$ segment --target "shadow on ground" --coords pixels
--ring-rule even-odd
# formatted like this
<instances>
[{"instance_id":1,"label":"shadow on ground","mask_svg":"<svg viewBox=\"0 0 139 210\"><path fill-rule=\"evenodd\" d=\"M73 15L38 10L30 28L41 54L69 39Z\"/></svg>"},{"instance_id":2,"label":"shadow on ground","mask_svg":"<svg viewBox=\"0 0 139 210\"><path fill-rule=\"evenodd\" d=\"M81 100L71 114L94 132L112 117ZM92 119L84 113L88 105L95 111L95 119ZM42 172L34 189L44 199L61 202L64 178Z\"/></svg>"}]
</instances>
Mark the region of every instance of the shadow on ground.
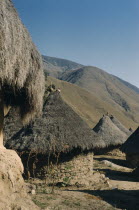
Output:
<instances>
[{"instance_id":1,"label":"shadow on ground","mask_svg":"<svg viewBox=\"0 0 139 210\"><path fill-rule=\"evenodd\" d=\"M106 177L107 177L112 180L125 181L130 181L135 182L139 181L138 177L131 173L133 172L128 172L124 171L124 168L123 171L114 169L115 168L108 168L108 166L105 166L105 168L100 168L102 169L98 168L93 170L95 171L104 172ZM127 160L115 159L109 158L103 157L105 158L95 157L94 160L97 160L101 162L101 161L106 160L107 160L113 163L123 167L128 167L128 165L126 161Z\"/></svg>"},{"instance_id":2,"label":"shadow on ground","mask_svg":"<svg viewBox=\"0 0 139 210\"><path fill-rule=\"evenodd\" d=\"M127 161L125 160L118 159L114 159L106 157L102 158L104 157L94 157L94 160L103 161L103 160L107 160L111 162L120 166L124 167L133 168L131 167L130 167Z\"/></svg>"},{"instance_id":3,"label":"shadow on ground","mask_svg":"<svg viewBox=\"0 0 139 210\"><path fill-rule=\"evenodd\" d=\"M139 210L139 190L69 190L71 191L75 191L82 192L86 194L92 195L92 199L94 199L94 196L98 197L110 204L115 208L117 208L129 210Z\"/></svg>"},{"instance_id":4,"label":"shadow on ground","mask_svg":"<svg viewBox=\"0 0 139 210\"><path fill-rule=\"evenodd\" d=\"M123 172L110 169L99 169L95 170L94 168L94 171L104 172L105 176L112 180L124 181L128 181L135 182L139 181L139 179L136 177L130 172Z\"/></svg>"}]
</instances>

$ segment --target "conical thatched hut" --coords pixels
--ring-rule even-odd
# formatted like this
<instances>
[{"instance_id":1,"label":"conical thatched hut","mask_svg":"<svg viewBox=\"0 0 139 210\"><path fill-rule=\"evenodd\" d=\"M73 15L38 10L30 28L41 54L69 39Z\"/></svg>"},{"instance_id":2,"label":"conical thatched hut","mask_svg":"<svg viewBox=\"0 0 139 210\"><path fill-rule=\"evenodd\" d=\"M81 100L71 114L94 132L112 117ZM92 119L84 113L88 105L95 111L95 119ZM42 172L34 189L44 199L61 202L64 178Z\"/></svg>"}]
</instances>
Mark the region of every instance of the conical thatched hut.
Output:
<instances>
[{"instance_id":1,"label":"conical thatched hut","mask_svg":"<svg viewBox=\"0 0 139 210\"><path fill-rule=\"evenodd\" d=\"M124 126L117 118L112 115L111 114L110 118L113 123L123 132L128 136L130 136L132 131L131 131Z\"/></svg>"},{"instance_id":2,"label":"conical thatched hut","mask_svg":"<svg viewBox=\"0 0 139 210\"><path fill-rule=\"evenodd\" d=\"M112 149L117 148L123 144L126 140L127 139L127 135L123 132L113 123L109 117L109 116L106 115L101 118L98 123L93 129L97 134L101 137L105 144L105 146L100 148L98 151L98 152L102 150L102 152L105 152Z\"/></svg>"},{"instance_id":3,"label":"conical thatched hut","mask_svg":"<svg viewBox=\"0 0 139 210\"><path fill-rule=\"evenodd\" d=\"M13 106L18 107L22 121L25 123L29 122L35 115L40 114L42 107L44 88L44 77L41 57L33 43L25 27L21 22L15 9L12 4L11 0L0 0L0 121L1 127L0 131L1 135L1 147L3 143L3 127L2 129L4 115L6 115L10 107Z\"/></svg>"},{"instance_id":4,"label":"conical thatched hut","mask_svg":"<svg viewBox=\"0 0 139 210\"><path fill-rule=\"evenodd\" d=\"M28 161L29 169L32 177L34 175L33 168L34 161L38 158L35 166L35 175L38 176L42 175L46 171L42 169L48 164L48 158L52 160L55 164L54 154L59 157L58 163L65 162L72 166L75 174L75 166L77 171L79 172L81 177L85 173L87 173L88 169L86 171L85 166L90 169L92 174L93 163L92 165L93 158L92 154L93 148L100 147L100 141L98 137L78 115L63 101L58 90L49 95L44 104L43 113L42 117L36 119L33 124L27 127L22 129L8 141L7 141L6 145L8 148L12 148L18 151L21 155L22 160L25 165L25 169L27 170L26 160L30 157L30 161ZM75 157L79 158L77 162ZM84 153L84 155L80 154ZM74 165L73 161L74 159Z\"/></svg>"},{"instance_id":5,"label":"conical thatched hut","mask_svg":"<svg viewBox=\"0 0 139 210\"><path fill-rule=\"evenodd\" d=\"M136 130L127 140L121 147L120 150L126 154L126 158L129 163L130 166L135 167L139 166L139 126Z\"/></svg>"}]
</instances>

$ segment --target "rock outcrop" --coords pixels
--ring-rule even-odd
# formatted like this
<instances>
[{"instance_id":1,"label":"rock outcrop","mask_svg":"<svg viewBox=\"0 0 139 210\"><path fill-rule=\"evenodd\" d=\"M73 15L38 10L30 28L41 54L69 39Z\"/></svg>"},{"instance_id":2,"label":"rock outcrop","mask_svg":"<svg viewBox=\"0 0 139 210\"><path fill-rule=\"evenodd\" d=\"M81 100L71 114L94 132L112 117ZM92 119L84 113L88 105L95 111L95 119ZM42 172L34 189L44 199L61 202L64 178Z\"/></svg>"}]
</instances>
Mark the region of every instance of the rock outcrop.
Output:
<instances>
[{"instance_id":1,"label":"rock outcrop","mask_svg":"<svg viewBox=\"0 0 139 210\"><path fill-rule=\"evenodd\" d=\"M32 209L36 210L38 209L35 205L31 200L31 198L27 195L24 181L22 177L23 170L23 166L21 160L15 151L11 150L4 149L0 149L0 195L0 209L3 210L19 210L17 209L25 210L32 210Z\"/></svg>"}]
</instances>

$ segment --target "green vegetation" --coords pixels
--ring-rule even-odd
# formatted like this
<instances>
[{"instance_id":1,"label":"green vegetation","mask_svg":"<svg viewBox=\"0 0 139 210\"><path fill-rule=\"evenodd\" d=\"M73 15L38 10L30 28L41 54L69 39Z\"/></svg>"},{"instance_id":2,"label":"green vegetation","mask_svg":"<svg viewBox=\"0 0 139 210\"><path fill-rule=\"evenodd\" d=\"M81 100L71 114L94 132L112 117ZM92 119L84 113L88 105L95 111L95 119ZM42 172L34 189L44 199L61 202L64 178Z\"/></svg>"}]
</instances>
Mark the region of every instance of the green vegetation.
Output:
<instances>
[{"instance_id":1,"label":"green vegetation","mask_svg":"<svg viewBox=\"0 0 139 210\"><path fill-rule=\"evenodd\" d=\"M70 184L71 177L67 177L69 176L63 178L64 185L65 184L67 185Z\"/></svg>"},{"instance_id":2,"label":"green vegetation","mask_svg":"<svg viewBox=\"0 0 139 210\"><path fill-rule=\"evenodd\" d=\"M44 208L48 206L47 205L46 203L43 203L35 199L32 199L32 200L36 205L42 209L46 209Z\"/></svg>"},{"instance_id":3,"label":"green vegetation","mask_svg":"<svg viewBox=\"0 0 139 210\"><path fill-rule=\"evenodd\" d=\"M65 167L66 170L70 170L74 167L68 163L67 163Z\"/></svg>"},{"instance_id":4,"label":"green vegetation","mask_svg":"<svg viewBox=\"0 0 139 210\"><path fill-rule=\"evenodd\" d=\"M80 208L79 207L81 206L80 202L77 201L76 203L74 200L74 202L71 200L66 199L61 203L71 208L76 207Z\"/></svg>"}]
</instances>

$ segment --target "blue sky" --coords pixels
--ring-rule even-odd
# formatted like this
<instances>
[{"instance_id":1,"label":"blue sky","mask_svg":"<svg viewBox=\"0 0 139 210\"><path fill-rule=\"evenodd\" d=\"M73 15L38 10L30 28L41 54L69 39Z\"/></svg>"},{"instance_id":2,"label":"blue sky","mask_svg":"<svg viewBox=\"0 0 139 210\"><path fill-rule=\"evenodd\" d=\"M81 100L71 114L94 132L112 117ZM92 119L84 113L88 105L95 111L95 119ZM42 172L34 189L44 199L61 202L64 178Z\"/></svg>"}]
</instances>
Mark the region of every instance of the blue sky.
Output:
<instances>
[{"instance_id":1,"label":"blue sky","mask_svg":"<svg viewBox=\"0 0 139 210\"><path fill-rule=\"evenodd\" d=\"M75 61L85 65L92 65L101 68L110 73L120 77L139 87L139 0L25 0L27 1L19 0L13 0L15 6L22 20L28 29L31 35L33 40L42 54L63 58Z\"/></svg>"}]
</instances>

